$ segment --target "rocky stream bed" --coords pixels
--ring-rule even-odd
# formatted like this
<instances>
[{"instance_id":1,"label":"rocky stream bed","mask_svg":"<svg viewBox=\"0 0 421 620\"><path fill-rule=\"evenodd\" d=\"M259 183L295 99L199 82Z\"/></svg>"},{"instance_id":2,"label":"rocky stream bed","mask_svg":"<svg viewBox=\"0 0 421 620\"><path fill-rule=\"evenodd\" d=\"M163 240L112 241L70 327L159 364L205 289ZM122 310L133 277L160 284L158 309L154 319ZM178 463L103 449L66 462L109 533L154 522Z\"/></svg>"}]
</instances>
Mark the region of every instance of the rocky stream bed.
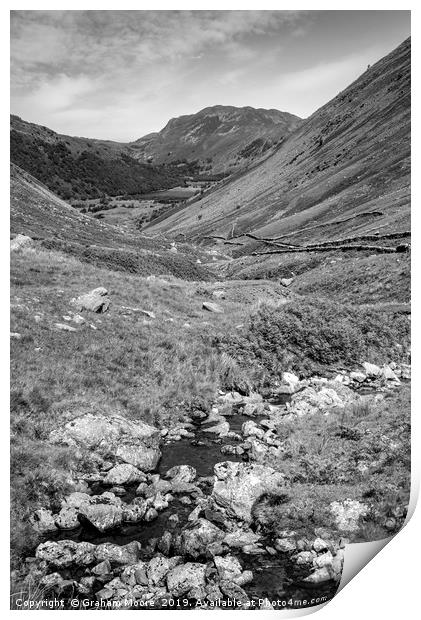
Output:
<instances>
[{"instance_id":1,"label":"rocky stream bed","mask_svg":"<svg viewBox=\"0 0 421 620\"><path fill-rule=\"evenodd\" d=\"M221 393L210 412L197 410L173 427L160 430L138 421L130 421L117 414L105 417L99 414L86 414L51 432L51 442L72 446L81 453L88 452L93 464L90 472L74 472L73 492L62 499L60 510L39 509L32 517L32 525L44 536L33 556L27 559L27 580L41 585L45 596L59 597L67 608L72 600L80 601L80 607L157 608L213 607L267 609L316 604L333 597L341 576L345 536L354 529L367 507L357 501L332 502L331 511L338 524L335 535L320 528L309 529L307 536L299 536L293 531L278 532L276 539L255 524L254 511L261 498L280 496L288 486L287 478L273 465L282 459L283 443L277 432L278 421L321 411L327 414L356 400L382 398L372 386L369 395L360 395L356 390L363 382L361 377L339 376L332 380L316 378L303 381L285 372L284 382L267 401L257 394ZM400 379L389 375L385 380L398 385Z\"/></svg>"}]
</instances>

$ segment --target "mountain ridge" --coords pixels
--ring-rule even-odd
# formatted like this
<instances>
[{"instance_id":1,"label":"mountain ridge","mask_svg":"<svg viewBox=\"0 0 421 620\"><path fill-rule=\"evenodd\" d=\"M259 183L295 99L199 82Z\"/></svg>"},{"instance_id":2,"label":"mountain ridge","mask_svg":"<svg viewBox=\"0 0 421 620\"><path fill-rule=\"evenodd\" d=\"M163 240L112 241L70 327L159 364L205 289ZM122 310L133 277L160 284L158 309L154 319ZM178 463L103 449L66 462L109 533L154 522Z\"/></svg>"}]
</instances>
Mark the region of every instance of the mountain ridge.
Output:
<instances>
[{"instance_id":1,"label":"mountain ridge","mask_svg":"<svg viewBox=\"0 0 421 620\"><path fill-rule=\"evenodd\" d=\"M200 240L212 234L227 238L234 236L252 232L262 236L274 237L284 234L291 236L294 232L313 224L319 224L371 211L382 211L384 217L376 220L375 227L388 232L397 226L408 227L410 194L410 142L410 38L366 71L349 86L305 120L280 146L276 152L237 179L227 181L192 206L150 226L150 231L171 234L183 233L190 239ZM369 232L374 223L367 220L356 228L357 232ZM338 228L337 233L349 233L350 225ZM313 233L300 236L303 240L315 238ZM326 233L319 232L315 237L326 238Z\"/></svg>"},{"instance_id":2,"label":"mountain ridge","mask_svg":"<svg viewBox=\"0 0 421 620\"><path fill-rule=\"evenodd\" d=\"M292 114L274 109L254 108L250 106L237 107L233 106L214 105L206 107L194 114L184 115L170 119L161 131L146 135L131 143L132 148L138 149L138 157L146 160L151 159L155 162L176 161L180 159L198 160L208 164L208 169L218 172L245 167L242 159L247 159L247 153L243 151L250 147L250 154L259 154L275 146L301 123L302 119Z\"/></svg>"}]
</instances>

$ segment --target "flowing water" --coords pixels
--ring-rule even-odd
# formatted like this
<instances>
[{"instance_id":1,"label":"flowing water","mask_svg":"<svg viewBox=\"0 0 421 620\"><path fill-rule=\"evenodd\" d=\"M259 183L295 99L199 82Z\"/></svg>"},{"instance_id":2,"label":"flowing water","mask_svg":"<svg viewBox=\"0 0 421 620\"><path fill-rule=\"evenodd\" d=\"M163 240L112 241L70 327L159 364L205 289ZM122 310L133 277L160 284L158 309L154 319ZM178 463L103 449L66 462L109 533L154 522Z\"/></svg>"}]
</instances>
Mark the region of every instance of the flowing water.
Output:
<instances>
[{"instance_id":1,"label":"flowing water","mask_svg":"<svg viewBox=\"0 0 421 620\"><path fill-rule=\"evenodd\" d=\"M166 509L159 513L158 518L149 523L126 524L102 534L95 529L84 524L73 530L62 530L48 536L48 540L73 540L77 542L87 541L97 544L108 542L121 545L138 540L142 545L143 559L149 559L154 553L156 541L168 530L177 535L188 521L188 517L196 504L185 505L176 497ZM291 601L312 600L312 587L303 584L299 573L288 562L285 555L280 554L272 555L268 553L258 555L238 554L234 549L233 554L239 555L244 565L244 569L253 571L253 582L243 587L252 600L267 598L271 600L282 600L284 605L291 606ZM225 455L220 452L223 445L239 443L231 438L216 438L205 430L213 424L205 423L197 425L194 438L186 438L163 445L162 454L157 471L162 477L172 466L184 464L193 466L196 470L199 478L212 476L214 465L224 460L242 461L244 456ZM232 431L239 433L244 422L248 420L258 421L267 416L251 417L239 414L227 417ZM331 582L317 585L317 596L327 596L326 601L334 596L337 586ZM127 494L121 498L126 502L130 502L136 495L136 484L126 487ZM172 514L177 514L179 521L175 526L167 521ZM98 484L93 492L100 493L108 488ZM270 546L272 541L268 540L266 544ZM205 492L211 491L210 487Z\"/></svg>"}]
</instances>

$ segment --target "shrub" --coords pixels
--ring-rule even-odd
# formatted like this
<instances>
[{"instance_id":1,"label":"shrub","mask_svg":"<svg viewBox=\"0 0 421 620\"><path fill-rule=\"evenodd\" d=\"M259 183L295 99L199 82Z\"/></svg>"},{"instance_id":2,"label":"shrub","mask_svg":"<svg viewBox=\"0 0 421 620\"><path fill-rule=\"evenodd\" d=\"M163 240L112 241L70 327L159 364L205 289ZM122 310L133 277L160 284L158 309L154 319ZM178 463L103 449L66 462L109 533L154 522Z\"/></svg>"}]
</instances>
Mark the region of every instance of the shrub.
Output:
<instances>
[{"instance_id":1,"label":"shrub","mask_svg":"<svg viewBox=\"0 0 421 620\"><path fill-rule=\"evenodd\" d=\"M319 371L333 365L349 367L365 360L376 362L386 362L396 342L406 345L409 339L409 322L407 317L399 314L382 313L376 309L342 305L326 300L297 300L277 306L262 304L251 317L245 333L232 335L227 341L220 340L217 345L247 365L256 364L267 372L269 381L279 376L283 370L294 369L302 373Z\"/></svg>"}]
</instances>

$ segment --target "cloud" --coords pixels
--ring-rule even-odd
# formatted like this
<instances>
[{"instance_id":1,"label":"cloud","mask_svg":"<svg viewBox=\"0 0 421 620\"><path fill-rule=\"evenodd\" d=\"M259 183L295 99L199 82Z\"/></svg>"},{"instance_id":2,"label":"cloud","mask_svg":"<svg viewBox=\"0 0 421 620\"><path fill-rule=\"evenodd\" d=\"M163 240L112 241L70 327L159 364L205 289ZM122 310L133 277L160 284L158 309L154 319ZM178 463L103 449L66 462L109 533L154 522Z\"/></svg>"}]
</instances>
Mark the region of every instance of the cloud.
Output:
<instances>
[{"instance_id":1,"label":"cloud","mask_svg":"<svg viewBox=\"0 0 421 620\"><path fill-rule=\"evenodd\" d=\"M11 107L13 112L32 122L44 124L59 132L101 138L129 140L162 128L170 118L216 104L276 108L306 116L334 95L365 69L367 63L377 59L372 55L367 59L366 53L373 40L373 23L378 27L376 46L385 30L377 15L374 22L367 24L365 12L360 19L360 27L351 32L346 15L340 23L349 48L344 51L344 37L338 31L338 16L332 33L331 15L337 12L301 11L11 11ZM360 32L366 32L366 40L359 44ZM388 51L389 36L381 53ZM349 55L352 49L358 49L359 54Z\"/></svg>"}]
</instances>

